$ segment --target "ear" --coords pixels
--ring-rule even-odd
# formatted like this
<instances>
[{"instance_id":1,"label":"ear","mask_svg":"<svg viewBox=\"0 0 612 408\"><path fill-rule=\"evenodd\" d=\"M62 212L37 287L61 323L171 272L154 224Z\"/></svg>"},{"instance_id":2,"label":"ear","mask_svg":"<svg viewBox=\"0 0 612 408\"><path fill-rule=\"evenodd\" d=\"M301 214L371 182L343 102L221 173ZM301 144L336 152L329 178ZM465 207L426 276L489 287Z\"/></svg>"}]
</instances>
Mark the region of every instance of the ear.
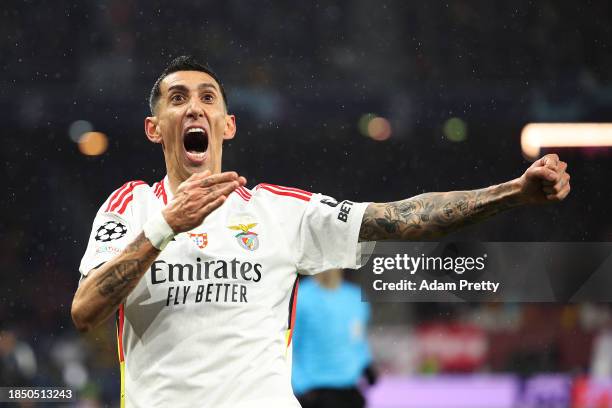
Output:
<instances>
[{"instance_id":1,"label":"ear","mask_svg":"<svg viewBox=\"0 0 612 408\"><path fill-rule=\"evenodd\" d=\"M161 143L162 141L161 133L159 131L158 120L156 116L151 117L145 117L144 127L145 133L147 137L151 142L156 143Z\"/></svg>"},{"instance_id":2,"label":"ear","mask_svg":"<svg viewBox=\"0 0 612 408\"><path fill-rule=\"evenodd\" d=\"M223 138L226 140L232 139L235 135L236 131L236 126L235 115L225 115L225 126Z\"/></svg>"}]
</instances>

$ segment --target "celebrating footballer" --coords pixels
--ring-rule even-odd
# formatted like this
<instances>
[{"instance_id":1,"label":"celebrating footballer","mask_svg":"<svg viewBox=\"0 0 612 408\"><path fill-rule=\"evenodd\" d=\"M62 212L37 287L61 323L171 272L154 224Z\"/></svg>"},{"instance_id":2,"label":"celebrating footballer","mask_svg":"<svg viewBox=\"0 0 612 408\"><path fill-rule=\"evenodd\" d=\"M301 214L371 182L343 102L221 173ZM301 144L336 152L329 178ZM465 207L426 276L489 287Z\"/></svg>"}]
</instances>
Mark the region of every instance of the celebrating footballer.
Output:
<instances>
[{"instance_id":1,"label":"celebrating footballer","mask_svg":"<svg viewBox=\"0 0 612 408\"><path fill-rule=\"evenodd\" d=\"M291 339L299 274L314 274L334 268L359 268L366 242L381 240L418 240L441 236L514 207L564 200L570 189L566 163L553 154L540 158L516 179L478 190L430 193L389 203L356 203L298 189L269 184L247 188L247 180L235 171L222 171L223 142L236 136L236 117L228 112L228 103L222 83L209 68L190 57L178 57L169 64L154 85L150 95L151 116L143 121L147 139L162 146L167 175L151 186L141 181L128 182L109 195L94 219L89 242L79 268L81 279L72 304L72 317L78 330L87 331L116 315L122 378L122 407L300 407L291 389Z\"/></svg>"}]
</instances>

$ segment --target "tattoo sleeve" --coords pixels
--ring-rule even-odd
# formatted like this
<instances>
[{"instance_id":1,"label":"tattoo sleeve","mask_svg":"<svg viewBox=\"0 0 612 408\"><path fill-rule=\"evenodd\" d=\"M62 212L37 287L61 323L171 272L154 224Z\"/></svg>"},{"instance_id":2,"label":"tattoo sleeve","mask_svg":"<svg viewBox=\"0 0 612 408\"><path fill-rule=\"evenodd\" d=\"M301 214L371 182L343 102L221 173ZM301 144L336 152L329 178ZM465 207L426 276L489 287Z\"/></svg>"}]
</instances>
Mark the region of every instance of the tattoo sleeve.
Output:
<instances>
[{"instance_id":1,"label":"tattoo sleeve","mask_svg":"<svg viewBox=\"0 0 612 408\"><path fill-rule=\"evenodd\" d=\"M81 327L89 328L97 325L114 313L119 305L125 300L160 253L142 233L115 258L89 273L89 277L83 280L76 293L73 302L73 318L76 323L82 323ZM78 319L74 319L76 308Z\"/></svg>"},{"instance_id":2,"label":"tattoo sleeve","mask_svg":"<svg viewBox=\"0 0 612 408\"><path fill-rule=\"evenodd\" d=\"M511 182L478 190L435 193L426 193L401 201L386 203L374 203L369 205L364 215L359 236L360 241L370 241L390 239L405 240L414 240L436 238L447 234L467 225L477 223L503 211L521 205L516 198L517 187Z\"/></svg>"}]
</instances>

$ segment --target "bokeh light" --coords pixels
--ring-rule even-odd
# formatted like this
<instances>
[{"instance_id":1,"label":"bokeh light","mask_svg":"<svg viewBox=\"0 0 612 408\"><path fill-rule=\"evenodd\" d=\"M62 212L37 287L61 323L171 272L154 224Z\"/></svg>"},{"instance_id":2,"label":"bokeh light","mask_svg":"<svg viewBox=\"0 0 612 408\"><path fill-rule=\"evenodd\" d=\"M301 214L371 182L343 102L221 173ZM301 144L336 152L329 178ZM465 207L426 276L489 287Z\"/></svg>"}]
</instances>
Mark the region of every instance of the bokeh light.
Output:
<instances>
[{"instance_id":1,"label":"bokeh light","mask_svg":"<svg viewBox=\"0 0 612 408\"><path fill-rule=\"evenodd\" d=\"M390 122L386 118L380 117L374 117L368 124L368 136L374 140L378 141L382 141L387 140L391 136L392 130Z\"/></svg>"},{"instance_id":2,"label":"bokeh light","mask_svg":"<svg viewBox=\"0 0 612 408\"><path fill-rule=\"evenodd\" d=\"M70 125L68 130L70 139L77 144L81 138L85 133L93 131L93 125L89 121L83 120L77 120Z\"/></svg>"},{"instance_id":3,"label":"bokeh light","mask_svg":"<svg viewBox=\"0 0 612 408\"><path fill-rule=\"evenodd\" d=\"M467 138L467 125L462 119L455 117L449 119L444 123L443 128L443 132L445 136L449 141L456 142L464 142Z\"/></svg>"},{"instance_id":4,"label":"bokeh light","mask_svg":"<svg viewBox=\"0 0 612 408\"><path fill-rule=\"evenodd\" d=\"M87 132L79 139L78 144L80 152L86 155L91 156L95 156L103 154L107 149L108 145L108 141L107 137L104 133L98 132Z\"/></svg>"},{"instance_id":5,"label":"bokeh light","mask_svg":"<svg viewBox=\"0 0 612 408\"><path fill-rule=\"evenodd\" d=\"M525 126L521 133L521 146L524 158L533 161L538 158L542 147L608 147L612 146L612 123L532 123Z\"/></svg>"},{"instance_id":6,"label":"bokeh light","mask_svg":"<svg viewBox=\"0 0 612 408\"><path fill-rule=\"evenodd\" d=\"M392 128L388 119L376 115L372 113L368 113L363 115L362 115L358 122L358 129L361 134L377 141L382 141L386 140L391 136Z\"/></svg>"},{"instance_id":7,"label":"bokeh light","mask_svg":"<svg viewBox=\"0 0 612 408\"><path fill-rule=\"evenodd\" d=\"M368 130L368 126L371 120L378 116L372 113L366 113L361 116L358 122L358 128L360 133L364 136L369 136Z\"/></svg>"}]
</instances>

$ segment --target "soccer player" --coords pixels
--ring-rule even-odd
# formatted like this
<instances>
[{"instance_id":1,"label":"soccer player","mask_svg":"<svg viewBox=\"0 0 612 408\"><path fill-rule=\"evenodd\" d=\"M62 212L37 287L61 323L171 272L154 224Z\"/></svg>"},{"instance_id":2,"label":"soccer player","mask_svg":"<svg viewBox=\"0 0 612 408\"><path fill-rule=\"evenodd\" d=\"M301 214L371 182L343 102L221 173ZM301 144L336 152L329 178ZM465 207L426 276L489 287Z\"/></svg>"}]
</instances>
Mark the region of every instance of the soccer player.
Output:
<instances>
[{"instance_id":1,"label":"soccer player","mask_svg":"<svg viewBox=\"0 0 612 408\"><path fill-rule=\"evenodd\" d=\"M77 328L85 332L116 314L119 355L122 375L122 405L130 407L299 407L290 384L291 338L298 274L311 274L334 268L359 268L364 242L388 239L415 240L439 236L516 206L563 200L570 190L566 164L553 154L538 160L518 179L479 190L425 194L391 203L352 203L290 187L262 184L248 190L245 179L233 171L222 172L222 144L236 135L236 118L229 113L223 85L212 71L190 57L180 57L171 62L153 86L150 97L151 116L143 121L147 139L162 146L168 175L151 187L141 181L130 181L113 192L101 206L95 218L89 242L80 265L81 280L72 304L72 317Z\"/></svg>"}]
</instances>

